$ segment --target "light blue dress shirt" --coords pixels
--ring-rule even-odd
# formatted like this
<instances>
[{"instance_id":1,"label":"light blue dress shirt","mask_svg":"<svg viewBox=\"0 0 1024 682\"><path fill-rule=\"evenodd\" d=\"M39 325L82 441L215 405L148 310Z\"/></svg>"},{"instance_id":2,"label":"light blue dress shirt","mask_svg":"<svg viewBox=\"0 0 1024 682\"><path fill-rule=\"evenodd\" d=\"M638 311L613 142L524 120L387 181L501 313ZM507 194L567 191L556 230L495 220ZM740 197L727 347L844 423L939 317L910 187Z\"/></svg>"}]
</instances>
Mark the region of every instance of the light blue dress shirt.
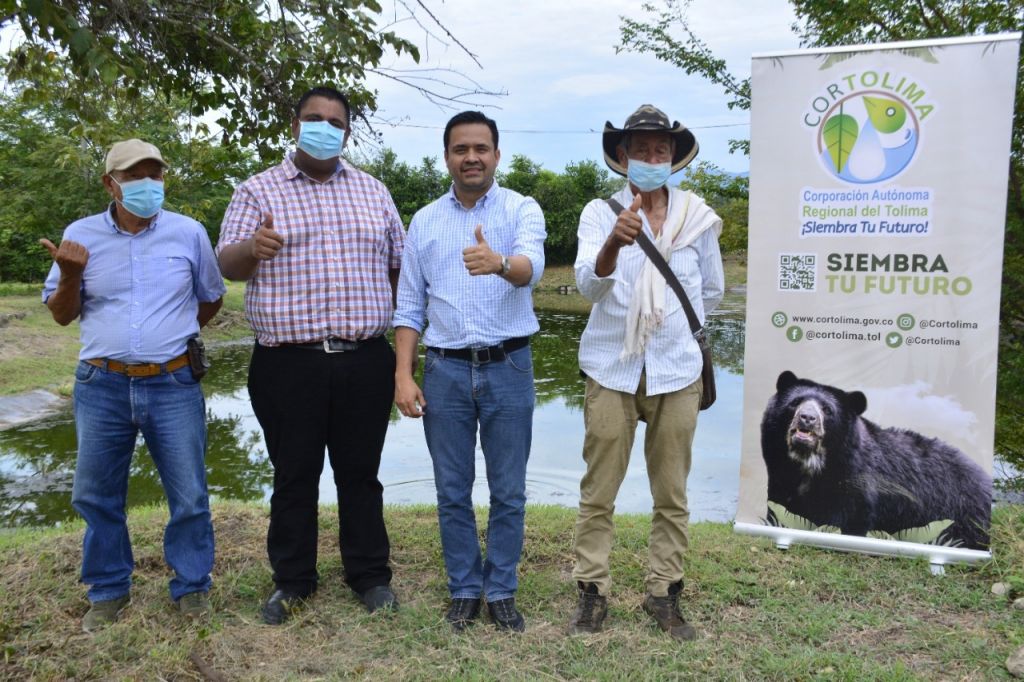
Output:
<instances>
[{"instance_id":1,"label":"light blue dress shirt","mask_svg":"<svg viewBox=\"0 0 1024 682\"><path fill-rule=\"evenodd\" d=\"M495 184L468 210L456 198L453 187L443 196L417 212L410 224L403 256L394 325L408 327L420 332L425 346L446 348L488 347L510 338L528 336L538 331L539 325L533 309L531 291L543 274L544 264L543 242L546 236L543 213L535 200ZM483 234L491 249L504 256L522 255L530 259L533 270L529 284L518 288L497 275L471 276L463 263L462 250L477 243L474 233L477 225L483 225Z\"/></svg>"},{"instance_id":2,"label":"light blue dress shirt","mask_svg":"<svg viewBox=\"0 0 1024 682\"><path fill-rule=\"evenodd\" d=\"M63 237L84 245L89 254L82 281L82 306L80 320L81 342L80 359L108 358L128 363L166 362L185 352L187 339L198 333L198 303L218 301L226 291L209 238L203 226L191 218L168 211L160 211L147 228L134 235L117 227L109 210L78 220L65 229ZM60 275L59 267L54 263L45 282L42 298L44 304L56 289Z\"/></svg>"}]
</instances>

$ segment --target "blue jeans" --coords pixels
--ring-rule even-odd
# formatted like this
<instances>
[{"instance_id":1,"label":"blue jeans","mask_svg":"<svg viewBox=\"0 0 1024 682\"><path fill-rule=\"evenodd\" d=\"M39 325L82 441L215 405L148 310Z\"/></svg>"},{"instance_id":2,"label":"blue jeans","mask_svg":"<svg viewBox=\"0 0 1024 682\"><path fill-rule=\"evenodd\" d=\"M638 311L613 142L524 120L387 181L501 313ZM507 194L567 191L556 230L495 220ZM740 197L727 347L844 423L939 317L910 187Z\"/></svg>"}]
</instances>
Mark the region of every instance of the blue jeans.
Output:
<instances>
[{"instance_id":1,"label":"blue jeans","mask_svg":"<svg viewBox=\"0 0 1024 682\"><path fill-rule=\"evenodd\" d=\"M525 478L532 434L532 420L535 397L530 346L509 353L505 360L482 364L445 357L428 350L424 368L423 390L426 403L424 422L426 441L433 461L442 547L449 580L448 586L451 598L478 598L482 593L488 602L515 596L518 584L516 571L523 545L525 506ZM490 496L486 561L482 561L472 500L475 471L475 447L478 422Z\"/></svg>"},{"instance_id":2,"label":"blue jeans","mask_svg":"<svg viewBox=\"0 0 1024 682\"><path fill-rule=\"evenodd\" d=\"M93 602L114 599L129 593L134 562L126 522L126 500L130 466L138 432L142 433L158 471L168 502L171 515L164 534L164 558L175 574L169 585L173 601L188 593L209 590L214 556L214 542L207 490L205 464L206 433L204 396L188 365L168 374L147 377L128 377L80 362L77 368L74 398L78 453L71 503L87 524L83 543L82 582L89 585L88 598Z\"/></svg>"}]
</instances>

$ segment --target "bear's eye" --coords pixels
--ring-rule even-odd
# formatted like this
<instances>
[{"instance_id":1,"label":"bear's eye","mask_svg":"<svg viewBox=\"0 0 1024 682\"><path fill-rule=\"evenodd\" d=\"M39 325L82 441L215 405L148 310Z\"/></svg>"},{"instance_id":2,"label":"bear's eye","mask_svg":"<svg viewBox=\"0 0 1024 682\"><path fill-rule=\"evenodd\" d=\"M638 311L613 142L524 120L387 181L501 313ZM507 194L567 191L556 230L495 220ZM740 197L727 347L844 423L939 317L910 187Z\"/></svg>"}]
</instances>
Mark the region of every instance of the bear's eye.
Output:
<instances>
[{"instance_id":1,"label":"bear's eye","mask_svg":"<svg viewBox=\"0 0 1024 682\"><path fill-rule=\"evenodd\" d=\"M832 406L828 404L824 404L823 406L822 404L822 409L823 413L827 416L831 416L832 415L834 411Z\"/></svg>"}]
</instances>

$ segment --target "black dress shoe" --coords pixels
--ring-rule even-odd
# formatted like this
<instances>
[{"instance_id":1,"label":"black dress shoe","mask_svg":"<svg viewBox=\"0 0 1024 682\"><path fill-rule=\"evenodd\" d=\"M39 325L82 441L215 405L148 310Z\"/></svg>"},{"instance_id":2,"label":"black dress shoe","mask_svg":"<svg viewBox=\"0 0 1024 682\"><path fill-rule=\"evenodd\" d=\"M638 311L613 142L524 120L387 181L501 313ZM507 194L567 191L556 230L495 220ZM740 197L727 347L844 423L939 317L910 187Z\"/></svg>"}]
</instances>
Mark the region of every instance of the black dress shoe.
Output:
<instances>
[{"instance_id":1,"label":"black dress shoe","mask_svg":"<svg viewBox=\"0 0 1024 682\"><path fill-rule=\"evenodd\" d=\"M474 623L480 612L480 598L452 598L450 607L445 615L445 619L451 626L455 632L461 632Z\"/></svg>"},{"instance_id":2,"label":"black dress shoe","mask_svg":"<svg viewBox=\"0 0 1024 682\"><path fill-rule=\"evenodd\" d=\"M525 632L525 621L522 615L515 607L515 598L511 597L493 602L488 602L488 609L495 627L500 630L515 632Z\"/></svg>"},{"instance_id":3,"label":"black dress shoe","mask_svg":"<svg viewBox=\"0 0 1024 682\"><path fill-rule=\"evenodd\" d=\"M360 595L360 600L371 614L380 609L387 609L394 611L398 609L399 605L397 598L389 585L373 586Z\"/></svg>"},{"instance_id":4,"label":"black dress shoe","mask_svg":"<svg viewBox=\"0 0 1024 682\"><path fill-rule=\"evenodd\" d=\"M280 625L290 618L293 613L305 605L305 598L286 590L276 589L269 597L261 609L261 615L264 622L269 625Z\"/></svg>"}]
</instances>

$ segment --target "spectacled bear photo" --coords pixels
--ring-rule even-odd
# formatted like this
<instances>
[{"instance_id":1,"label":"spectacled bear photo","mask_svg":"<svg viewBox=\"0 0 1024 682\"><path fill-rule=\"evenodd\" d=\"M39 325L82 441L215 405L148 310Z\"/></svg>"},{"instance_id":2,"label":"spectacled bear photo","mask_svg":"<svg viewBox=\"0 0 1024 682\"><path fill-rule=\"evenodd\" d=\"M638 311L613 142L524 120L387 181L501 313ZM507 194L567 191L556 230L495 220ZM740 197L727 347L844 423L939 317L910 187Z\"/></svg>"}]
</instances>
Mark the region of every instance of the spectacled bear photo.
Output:
<instances>
[{"instance_id":1,"label":"spectacled bear photo","mask_svg":"<svg viewBox=\"0 0 1024 682\"><path fill-rule=\"evenodd\" d=\"M845 534L863 536L873 529L893 533L947 519L953 522L937 539L943 544L974 549L988 548L993 479L961 451L944 442L907 429L882 427L862 417L868 403L861 391L848 392L782 371L778 378L775 393L769 401L761 422L761 445L768 475L768 499L819 526L836 526Z\"/></svg>"}]
</instances>

